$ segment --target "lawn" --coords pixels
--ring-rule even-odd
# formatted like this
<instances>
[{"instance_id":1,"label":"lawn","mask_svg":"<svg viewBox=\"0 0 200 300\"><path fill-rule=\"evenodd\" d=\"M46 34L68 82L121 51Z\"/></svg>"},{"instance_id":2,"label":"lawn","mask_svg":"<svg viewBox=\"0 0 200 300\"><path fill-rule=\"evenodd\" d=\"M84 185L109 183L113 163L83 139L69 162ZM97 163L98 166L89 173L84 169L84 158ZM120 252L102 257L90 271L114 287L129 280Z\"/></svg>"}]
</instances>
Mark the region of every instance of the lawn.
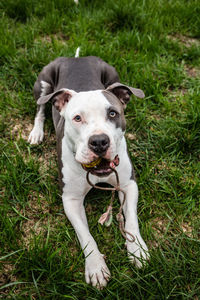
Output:
<instances>
[{"instance_id":1,"label":"lawn","mask_svg":"<svg viewBox=\"0 0 200 300\"><path fill-rule=\"evenodd\" d=\"M0 298L5 299L166 299L200 299L200 225L199 216L200 204L200 24L200 6L198 0L154 0L117 1L81 0L78 6L71 0L0 0L0 74L1 144L0 253ZM51 118L51 105L47 109L47 119L45 125L45 139L42 144L34 146L28 144L27 139L33 125L36 108L32 93L33 85L41 69L52 60L59 56L74 56L77 46L81 46L80 56L94 55L99 56L117 69L122 82L144 90L146 96L143 100L133 97L126 110L127 128L126 134L130 156L135 168L140 194L138 206L139 223L142 235L150 249L151 259L145 267L139 270L132 266L127 258L124 242L115 219L109 228L103 227L97 222L110 198L110 192L90 191L85 203L91 231L101 250L107 257L106 262L112 274L112 278L105 289L100 291L86 284L84 278L84 257L73 229L64 214L58 183L55 134ZM117 200L114 206L114 214L120 208Z\"/></svg>"}]
</instances>

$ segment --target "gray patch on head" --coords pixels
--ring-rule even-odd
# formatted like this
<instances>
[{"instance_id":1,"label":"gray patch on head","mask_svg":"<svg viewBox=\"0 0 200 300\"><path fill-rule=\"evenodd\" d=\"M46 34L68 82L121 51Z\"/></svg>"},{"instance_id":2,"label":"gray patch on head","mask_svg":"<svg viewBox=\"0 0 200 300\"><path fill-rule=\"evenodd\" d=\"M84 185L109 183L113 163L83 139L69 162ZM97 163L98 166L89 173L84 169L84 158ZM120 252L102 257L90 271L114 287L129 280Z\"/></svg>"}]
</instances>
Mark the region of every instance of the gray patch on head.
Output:
<instances>
[{"instance_id":1,"label":"gray patch on head","mask_svg":"<svg viewBox=\"0 0 200 300\"><path fill-rule=\"evenodd\" d=\"M117 109L115 110L120 113L114 118L110 118L108 117L109 120L115 124L116 128L121 128L123 132L124 131L125 131L126 126L126 122L125 119L123 106L117 97L112 93L106 90L102 91L103 94L111 105L111 106L108 110L108 115L109 113L109 109L112 110L112 107Z\"/></svg>"},{"instance_id":2,"label":"gray patch on head","mask_svg":"<svg viewBox=\"0 0 200 300\"><path fill-rule=\"evenodd\" d=\"M112 108L112 107L116 107L117 111L121 112L120 113L119 119L113 120L114 123L115 121L116 127L116 128L121 127L123 131L125 131L126 123L124 113L124 109L123 105L117 97L112 93L108 91L102 91L103 94L109 102L111 105L111 110ZM131 175L130 179L136 181L136 178L135 173L131 159L128 150L127 152L128 156L131 166Z\"/></svg>"}]
</instances>

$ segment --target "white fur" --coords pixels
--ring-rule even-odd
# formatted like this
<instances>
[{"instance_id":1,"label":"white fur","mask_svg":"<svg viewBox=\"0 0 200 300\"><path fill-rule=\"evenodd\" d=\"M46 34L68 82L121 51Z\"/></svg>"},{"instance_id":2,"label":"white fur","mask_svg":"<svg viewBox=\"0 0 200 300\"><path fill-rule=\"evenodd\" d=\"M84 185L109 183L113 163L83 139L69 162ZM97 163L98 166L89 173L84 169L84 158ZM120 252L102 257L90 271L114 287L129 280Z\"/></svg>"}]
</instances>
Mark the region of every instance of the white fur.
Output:
<instances>
[{"instance_id":1,"label":"white fur","mask_svg":"<svg viewBox=\"0 0 200 300\"><path fill-rule=\"evenodd\" d=\"M44 127L45 113L44 115L45 105L43 104L41 105L40 105L34 121L34 126L29 136L28 141L31 144L38 144L38 143L43 141L44 135ZM39 96L43 96L48 94L51 88L50 84L44 81L41 81L41 95Z\"/></svg>"},{"instance_id":2,"label":"white fur","mask_svg":"<svg viewBox=\"0 0 200 300\"><path fill-rule=\"evenodd\" d=\"M79 56L80 51L80 47L79 47L76 49L75 58L78 58Z\"/></svg>"}]
</instances>

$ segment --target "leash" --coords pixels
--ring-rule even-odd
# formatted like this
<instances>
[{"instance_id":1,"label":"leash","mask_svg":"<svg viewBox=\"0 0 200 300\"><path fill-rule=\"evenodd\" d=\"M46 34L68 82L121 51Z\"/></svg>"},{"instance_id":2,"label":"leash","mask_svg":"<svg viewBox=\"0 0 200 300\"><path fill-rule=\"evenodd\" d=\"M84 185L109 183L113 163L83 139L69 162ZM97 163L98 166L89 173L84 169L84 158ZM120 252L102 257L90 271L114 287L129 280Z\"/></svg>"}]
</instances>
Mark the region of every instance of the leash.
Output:
<instances>
[{"instance_id":1,"label":"leash","mask_svg":"<svg viewBox=\"0 0 200 300\"><path fill-rule=\"evenodd\" d=\"M87 173L86 177L88 184L92 186L94 188L101 190L112 191L112 195L109 206L108 205L107 211L103 214L101 216L98 221L102 226L105 223L106 226L110 226L110 225L112 221L112 208L115 196L115 192L117 191L119 192L120 191L123 195L123 200L121 203L118 214L117 213L116 218L119 224L119 228L121 233L124 238L130 242L134 242L135 241L135 237L129 232L125 230L125 226L124 217L122 212L123 206L125 202L126 198L126 196L125 192L121 189L120 190L119 177L117 171L113 168L111 168L114 173L115 173L117 185L114 187L101 187L94 184L90 181L89 175L91 172L91 170L88 170ZM130 236L131 238L127 237Z\"/></svg>"}]
</instances>

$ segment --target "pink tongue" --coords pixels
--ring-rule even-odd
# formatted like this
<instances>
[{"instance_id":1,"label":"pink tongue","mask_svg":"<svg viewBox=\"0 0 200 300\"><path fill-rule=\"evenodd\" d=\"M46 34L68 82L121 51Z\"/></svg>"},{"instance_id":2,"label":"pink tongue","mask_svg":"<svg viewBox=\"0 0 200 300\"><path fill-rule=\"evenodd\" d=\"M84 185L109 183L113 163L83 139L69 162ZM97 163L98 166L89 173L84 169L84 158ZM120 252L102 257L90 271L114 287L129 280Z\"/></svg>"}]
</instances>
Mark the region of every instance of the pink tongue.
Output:
<instances>
[{"instance_id":1,"label":"pink tongue","mask_svg":"<svg viewBox=\"0 0 200 300\"><path fill-rule=\"evenodd\" d=\"M113 161L110 162L110 167L113 168L114 168L119 165L119 158L117 154Z\"/></svg>"}]
</instances>

